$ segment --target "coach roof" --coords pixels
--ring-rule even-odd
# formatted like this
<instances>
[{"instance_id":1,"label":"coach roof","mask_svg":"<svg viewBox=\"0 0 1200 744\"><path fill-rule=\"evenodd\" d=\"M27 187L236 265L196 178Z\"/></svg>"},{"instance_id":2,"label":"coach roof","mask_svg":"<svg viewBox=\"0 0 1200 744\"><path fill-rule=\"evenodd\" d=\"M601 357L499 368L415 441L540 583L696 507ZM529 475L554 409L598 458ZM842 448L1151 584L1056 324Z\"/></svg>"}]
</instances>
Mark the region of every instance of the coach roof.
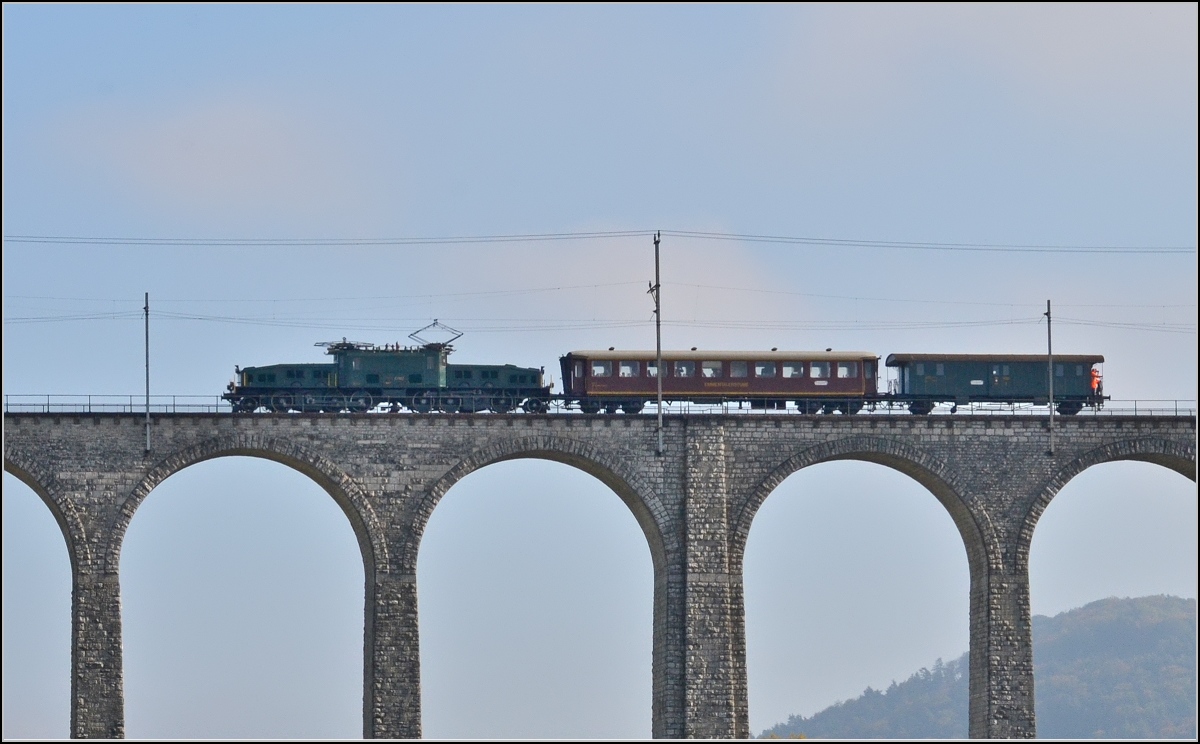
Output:
<instances>
[{"instance_id":1,"label":"coach roof","mask_svg":"<svg viewBox=\"0 0 1200 744\"><path fill-rule=\"evenodd\" d=\"M1047 355L1043 354L890 354L885 361L886 366L899 366L912 362L962 362L1007 363L1047 362ZM1104 363L1103 355L1054 354L1052 359L1059 363L1088 364Z\"/></svg>"},{"instance_id":2,"label":"coach roof","mask_svg":"<svg viewBox=\"0 0 1200 744\"><path fill-rule=\"evenodd\" d=\"M872 352L860 351L756 351L734 350L662 350L663 359L676 360L719 361L824 361L851 360L878 360L878 355ZM610 360L654 360L658 354L653 350L580 350L568 352L569 356L585 359Z\"/></svg>"}]
</instances>

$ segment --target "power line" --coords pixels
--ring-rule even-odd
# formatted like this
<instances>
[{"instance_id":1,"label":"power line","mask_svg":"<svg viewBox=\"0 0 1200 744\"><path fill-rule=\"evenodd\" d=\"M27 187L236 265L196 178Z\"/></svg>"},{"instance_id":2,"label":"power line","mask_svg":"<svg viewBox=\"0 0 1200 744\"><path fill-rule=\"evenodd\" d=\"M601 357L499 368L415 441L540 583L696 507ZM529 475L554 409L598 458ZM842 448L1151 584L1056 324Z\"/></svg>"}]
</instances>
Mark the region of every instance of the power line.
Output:
<instances>
[{"instance_id":1,"label":"power line","mask_svg":"<svg viewBox=\"0 0 1200 744\"><path fill-rule=\"evenodd\" d=\"M621 230L463 236L371 238L173 238L19 235L3 236L8 243L108 246L211 247L372 247L471 244L484 244L651 237L655 230ZM1090 254L1196 254L1195 247L1183 246L1085 245L912 241L853 239L679 230L660 230L663 235L692 239L820 247L905 250Z\"/></svg>"}]
</instances>

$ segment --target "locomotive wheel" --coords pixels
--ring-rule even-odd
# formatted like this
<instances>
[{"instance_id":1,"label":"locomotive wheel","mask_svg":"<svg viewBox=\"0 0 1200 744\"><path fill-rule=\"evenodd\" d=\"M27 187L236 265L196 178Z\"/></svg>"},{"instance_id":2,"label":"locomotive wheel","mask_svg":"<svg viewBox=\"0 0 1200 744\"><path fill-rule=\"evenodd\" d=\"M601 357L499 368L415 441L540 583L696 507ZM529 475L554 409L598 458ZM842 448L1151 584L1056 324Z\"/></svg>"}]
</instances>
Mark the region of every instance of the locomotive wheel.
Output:
<instances>
[{"instance_id":1,"label":"locomotive wheel","mask_svg":"<svg viewBox=\"0 0 1200 744\"><path fill-rule=\"evenodd\" d=\"M545 401L537 398L529 398L524 402L523 407L527 413L536 414L546 413L547 409L547 405Z\"/></svg>"},{"instance_id":2,"label":"locomotive wheel","mask_svg":"<svg viewBox=\"0 0 1200 744\"><path fill-rule=\"evenodd\" d=\"M498 396L491 399L489 409L496 413L508 413L514 410L517 406L517 401L510 397Z\"/></svg>"},{"instance_id":3,"label":"locomotive wheel","mask_svg":"<svg viewBox=\"0 0 1200 744\"><path fill-rule=\"evenodd\" d=\"M287 412L292 406L292 396L285 394L275 394L272 399L272 410L279 412Z\"/></svg>"},{"instance_id":4,"label":"locomotive wheel","mask_svg":"<svg viewBox=\"0 0 1200 744\"><path fill-rule=\"evenodd\" d=\"M253 397L245 397L240 400L238 404L238 410L242 412L251 413L255 411L259 407L259 403L257 399Z\"/></svg>"},{"instance_id":5,"label":"locomotive wheel","mask_svg":"<svg viewBox=\"0 0 1200 744\"><path fill-rule=\"evenodd\" d=\"M408 406L412 411L419 413L429 413L433 408L433 399L428 393L420 393L413 396Z\"/></svg>"},{"instance_id":6,"label":"locomotive wheel","mask_svg":"<svg viewBox=\"0 0 1200 744\"><path fill-rule=\"evenodd\" d=\"M370 410L373 406L372 396L364 391L357 391L347 396L345 402L345 408L352 412L364 412Z\"/></svg>"}]
</instances>

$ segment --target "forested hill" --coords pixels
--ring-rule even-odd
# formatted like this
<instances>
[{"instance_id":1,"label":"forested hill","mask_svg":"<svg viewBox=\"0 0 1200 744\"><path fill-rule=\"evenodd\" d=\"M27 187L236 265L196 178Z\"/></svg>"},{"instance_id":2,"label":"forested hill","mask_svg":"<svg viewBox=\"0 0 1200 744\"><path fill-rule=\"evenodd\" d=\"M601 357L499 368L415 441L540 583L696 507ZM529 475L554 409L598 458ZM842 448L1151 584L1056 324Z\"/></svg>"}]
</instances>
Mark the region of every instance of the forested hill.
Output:
<instances>
[{"instance_id":1,"label":"forested hill","mask_svg":"<svg viewBox=\"0 0 1200 744\"><path fill-rule=\"evenodd\" d=\"M1163 596L1130 599L1109 598L1051 617L1033 617L1035 680L1038 734L1042 738L1197 738L1197 600ZM967 654L956 660L918 671L903 683L893 683L885 692L869 688L858 698L836 704L807 718L796 716L763 732L762 737L855 738L967 738L968 697Z\"/></svg>"}]
</instances>

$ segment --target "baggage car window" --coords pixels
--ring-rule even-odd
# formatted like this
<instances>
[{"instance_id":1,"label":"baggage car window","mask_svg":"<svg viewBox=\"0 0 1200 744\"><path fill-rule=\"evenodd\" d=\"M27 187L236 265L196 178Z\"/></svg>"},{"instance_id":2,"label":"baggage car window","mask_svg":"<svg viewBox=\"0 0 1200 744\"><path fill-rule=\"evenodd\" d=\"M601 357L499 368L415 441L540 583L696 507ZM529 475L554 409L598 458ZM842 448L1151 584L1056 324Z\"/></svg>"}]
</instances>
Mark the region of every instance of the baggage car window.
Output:
<instances>
[{"instance_id":1,"label":"baggage car window","mask_svg":"<svg viewBox=\"0 0 1200 744\"><path fill-rule=\"evenodd\" d=\"M830 377L831 366L829 362L812 362L810 366L810 371L811 377L819 379Z\"/></svg>"},{"instance_id":2,"label":"baggage car window","mask_svg":"<svg viewBox=\"0 0 1200 744\"><path fill-rule=\"evenodd\" d=\"M943 363L939 363L935 365L935 374L938 376L945 376L945 367Z\"/></svg>"},{"instance_id":3,"label":"baggage car window","mask_svg":"<svg viewBox=\"0 0 1200 744\"><path fill-rule=\"evenodd\" d=\"M925 373L925 365L922 363L917 363L915 366L915 374L922 377Z\"/></svg>"},{"instance_id":4,"label":"baggage car window","mask_svg":"<svg viewBox=\"0 0 1200 744\"><path fill-rule=\"evenodd\" d=\"M1081 365L1077 365L1075 369L1075 375L1078 377L1083 375L1083 366Z\"/></svg>"},{"instance_id":5,"label":"baggage car window","mask_svg":"<svg viewBox=\"0 0 1200 744\"><path fill-rule=\"evenodd\" d=\"M723 366L722 362L714 361L705 361L701 363L701 373L704 378L718 378L722 377L723 370Z\"/></svg>"},{"instance_id":6,"label":"baggage car window","mask_svg":"<svg viewBox=\"0 0 1200 744\"><path fill-rule=\"evenodd\" d=\"M784 363L782 366L782 378L798 378L804 376L804 365L801 361L796 363Z\"/></svg>"},{"instance_id":7,"label":"baggage car window","mask_svg":"<svg viewBox=\"0 0 1200 744\"><path fill-rule=\"evenodd\" d=\"M730 363L730 377L737 378L743 378L748 377L748 363L744 361L734 361Z\"/></svg>"},{"instance_id":8,"label":"baggage car window","mask_svg":"<svg viewBox=\"0 0 1200 744\"><path fill-rule=\"evenodd\" d=\"M756 362L754 367L755 371L755 376L761 378L773 378L776 374L776 364L773 362Z\"/></svg>"},{"instance_id":9,"label":"baggage car window","mask_svg":"<svg viewBox=\"0 0 1200 744\"><path fill-rule=\"evenodd\" d=\"M695 362L689 361L676 361L674 370L676 377L687 378L695 377Z\"/></svg>"},{"instance_id":10,"label":"baggage car window","mask_svg":"<svg viewBox=\"0 0 1200 744\"><path fill-rule=\"evenodd\" d=\"M1055 364L1055 377L1064 377L1064 365L1060 364Z\"/></svg>"},{"instance_id":11,"label":"baggage car window","mask_svg":"<svg viewBox=\"0 0 1200 744\"><path fill-rule=\"evenodd\" d=\"M839 362L837 365L837 377L840 379L849 379L858 377L858 366L857 362ZM940 370L938 374L942 374Z\"/></svg>"},{"instance_id":12,"label":"baggage car window","mask_svg":"<svg viewBox=\"0 0 1200 744\"><path fill-rule=\"evenodd\" d=\"M619 363L619 377L638 377L640 374L640 363L637 361L623 361Z\"/></svg>"},{"instance_id":13,"label":"baggage car window","mask_svg":"<svg viewBox=\"0 0 1200 744\"><path fill-rule=\"evenodd\" d=\"M612 361L597 361L593 360L591 364L591 376L596 377L608 377L612 375Z\"/></svg>"}]
</instances>

